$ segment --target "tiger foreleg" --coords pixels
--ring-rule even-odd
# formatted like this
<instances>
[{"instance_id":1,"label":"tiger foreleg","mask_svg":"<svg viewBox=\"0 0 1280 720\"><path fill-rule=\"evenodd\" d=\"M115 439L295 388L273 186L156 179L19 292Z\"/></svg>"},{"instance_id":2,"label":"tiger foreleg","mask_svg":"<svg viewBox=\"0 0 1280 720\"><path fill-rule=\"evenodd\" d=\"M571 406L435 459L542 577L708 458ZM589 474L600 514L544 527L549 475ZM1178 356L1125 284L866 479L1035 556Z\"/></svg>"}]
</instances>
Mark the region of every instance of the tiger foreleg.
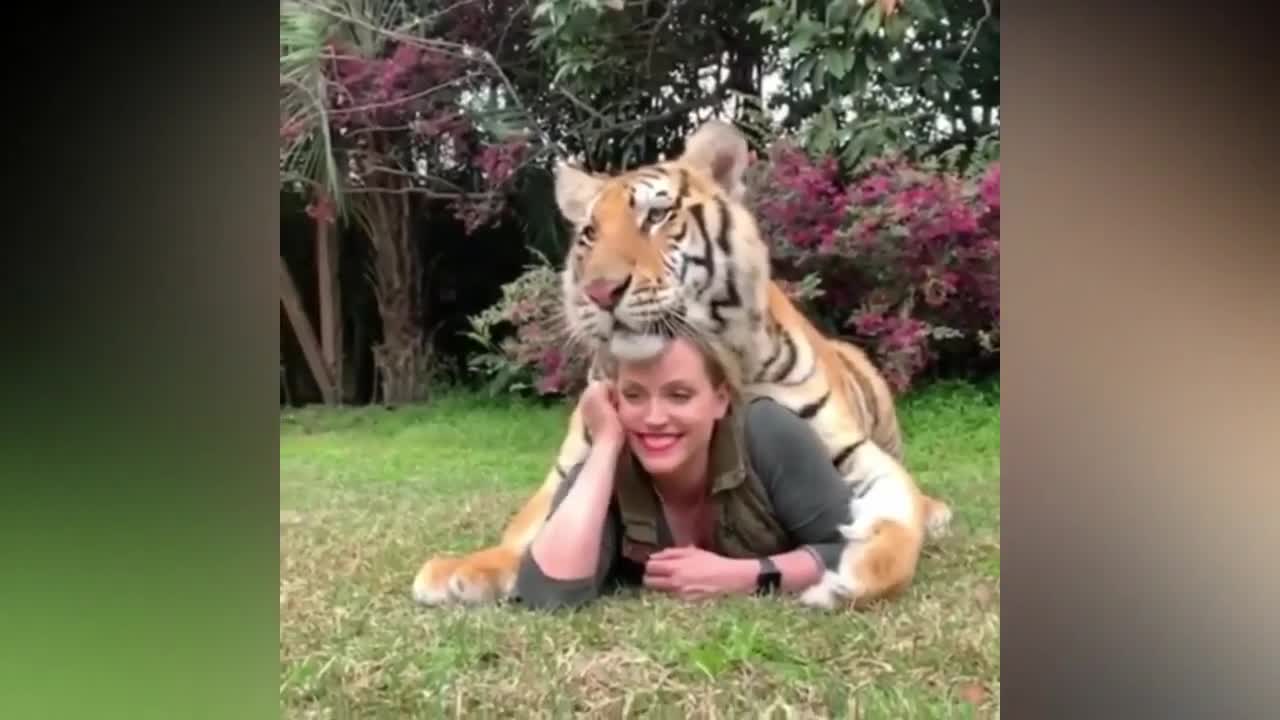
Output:
<instances>
[{"instance_id":1,"label":"tiger foreleg","mask_svg":"<svg viewBox=\"0 0 1280 720\"><path fill-rule=\"evenodd\" d=\"M507 599L513 590L523 553L545 523L555 496L570 469L585 458L588 449L579 415L576 407L570 419L568 432L561 444L555 465L550 469L535 494L529 498L506 526L498 544L462 556L440 555L430 558L421 568L413 580L412 595L417 602L429 605L490 603Z\"/></svg>"}]
</instances>

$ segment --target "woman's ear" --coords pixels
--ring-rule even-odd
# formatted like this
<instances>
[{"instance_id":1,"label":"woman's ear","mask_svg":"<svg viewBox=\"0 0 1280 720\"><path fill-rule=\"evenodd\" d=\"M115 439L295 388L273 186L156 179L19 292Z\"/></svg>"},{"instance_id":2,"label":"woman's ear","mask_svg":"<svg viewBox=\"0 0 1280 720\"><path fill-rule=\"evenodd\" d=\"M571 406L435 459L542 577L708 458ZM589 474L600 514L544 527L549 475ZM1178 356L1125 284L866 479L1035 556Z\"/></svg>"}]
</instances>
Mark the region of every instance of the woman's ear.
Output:
<instances>
[{"instance_id":1,"label":"woman's ear","mask_svg":"<svg viewBox=\"0 0 1280 720\"><path fill-rule=\"evenodd\" d=\"M718 420L724 418L728 411L731 401L731 397L726 386L722 384L715 389L716 409L716 416Z\"/></svg>"}]
</instances>

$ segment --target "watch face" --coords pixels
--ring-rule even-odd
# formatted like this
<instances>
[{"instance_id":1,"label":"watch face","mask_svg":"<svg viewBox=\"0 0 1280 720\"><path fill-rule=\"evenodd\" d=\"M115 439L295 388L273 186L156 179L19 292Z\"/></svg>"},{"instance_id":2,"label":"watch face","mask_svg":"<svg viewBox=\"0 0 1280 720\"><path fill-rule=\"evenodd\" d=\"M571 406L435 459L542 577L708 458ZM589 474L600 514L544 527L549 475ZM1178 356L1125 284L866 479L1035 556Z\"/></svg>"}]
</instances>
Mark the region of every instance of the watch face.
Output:
<instances>
[{"instance_id":1,"label":"watch face","mask_svg":"<svg viewBox=\"0 0 1280 720\"><path fill-rule=\"evenodd\" d=\"M761 592L771 592L775 590L779 587L781 578L780 572L774 570L769 571L764 571L759 574L757 578L757 589Z\"/></svg>"},{"instance_id":2,"label":"watch face","mask_svg":"<svg viewBox=\"0 0 1280 720\"><path fill-rule=\"evenodd\" d=\"M781 573L769 557L760 558L760 569L758 572L756 582L756 593L763 594L773 592L780 586L781 578Z\"/></svg>"}]
</instances>

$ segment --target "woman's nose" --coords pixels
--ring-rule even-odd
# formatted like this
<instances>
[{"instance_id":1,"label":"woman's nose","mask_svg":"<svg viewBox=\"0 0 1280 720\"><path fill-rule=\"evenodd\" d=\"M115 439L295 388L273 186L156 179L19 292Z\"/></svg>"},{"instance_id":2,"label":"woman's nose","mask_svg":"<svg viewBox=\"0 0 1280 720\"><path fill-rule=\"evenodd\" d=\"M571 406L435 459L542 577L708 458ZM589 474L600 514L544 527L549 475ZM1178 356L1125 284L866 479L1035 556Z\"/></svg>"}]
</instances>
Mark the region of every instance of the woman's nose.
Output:
<instances>
[{"instance_id":1,"label":"woman's nose","mask_svg":"<svg viewBox=\"0 0 1280 720\"><path fill-rule=\"evenodd\" d=\"M661 402L655 400L648 403L647 411L644 418L646 423L652 425L660 425L664 423L667 415Z\"/></svg>"}]
</instances>

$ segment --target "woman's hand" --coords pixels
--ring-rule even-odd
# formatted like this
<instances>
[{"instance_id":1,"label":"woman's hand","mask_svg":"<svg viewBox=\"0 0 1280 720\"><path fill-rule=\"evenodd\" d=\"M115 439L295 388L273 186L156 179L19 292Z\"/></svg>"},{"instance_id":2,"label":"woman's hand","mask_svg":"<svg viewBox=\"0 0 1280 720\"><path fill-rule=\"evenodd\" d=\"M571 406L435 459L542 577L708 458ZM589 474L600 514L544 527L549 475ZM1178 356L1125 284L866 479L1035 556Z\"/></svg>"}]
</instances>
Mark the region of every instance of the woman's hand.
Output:
<instances>
[{"instance_id":1,"label":"woman's hand","mask_svg":"<svg viewBox=\"0 0 1280 720\"><path fill-rule=\"evenodd\" d=\"M584 423L589 433L593 444L608 443L619 449L624 439L624 432L617 411L617 396L611 384L601 381L595 381L588 386L579 400L579 408Z\"/></svg>"},{"instance_id":2,"label":"woman's hand","mask_svg":"<svg viewBox=\"0 0 1280 720\"><path fill-rule=\"evenodd\" d=\"M729 558L691 546L664 549L651 555L645 566L644 584L646 588L672 593L684 599L693 600L728 594L746 594L754 591L758 567L757 561Z\"/></svg>"}]
</instances>

